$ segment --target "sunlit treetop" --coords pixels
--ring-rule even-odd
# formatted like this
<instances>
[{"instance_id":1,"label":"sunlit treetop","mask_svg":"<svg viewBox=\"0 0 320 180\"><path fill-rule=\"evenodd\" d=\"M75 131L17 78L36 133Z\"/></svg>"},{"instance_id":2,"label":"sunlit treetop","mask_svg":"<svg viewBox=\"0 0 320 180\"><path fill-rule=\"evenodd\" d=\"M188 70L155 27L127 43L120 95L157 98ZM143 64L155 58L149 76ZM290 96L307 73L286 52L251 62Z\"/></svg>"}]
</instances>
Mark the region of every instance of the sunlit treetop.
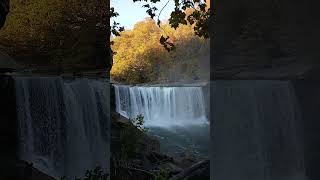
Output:
<instances>
[{"instance_id":1,"label":"sunlit treetop","mask_svg":"<svg viewBox=\"0 0 320 180\"><path fill-rule=\"evenodd\" d=\"M168 80L174 77L176 79L187 79L200 78L204 79L209 71L203 70L202 66L208 67L204 64L209 61L208 57L210 53L208 40L194 35L194 31L192 25L181 25L176 29L172 28L169 24L163 23L160 28L155 21L150 18L147 18L143 21L137 22L132 29L121 32L121 36L118 36L113 39L112 49L116 52L113 57L113 65L110 73L113 81L132 84L141 83L154 82L160 80ZM165 32L170 38L170 42L176 45L175 51L167 52L159 42L159 37Z\"/></svg>"},{"instance_id":2,"label":"sunlit treetop","mask_svg":"<svg viewBox=\"0 0 320 180\"><path fill-rule=\"evenodd\" d=\"M209 27L210 7L210 3L206 3L206 0L175 0L175 7L171 14L169 19L169 23L172 28L177 29L181 23L182 24L186 25L189 23L193 25L195 34L200 37L209 38ZM133 0L134 2L141 1L147 2L143 7L148 9L146 11L152 19L155 17L158 10L154 5L156 3L161 1L159 0ZM168 35L167 37L161 36L160 42L165 48L165 49L169 51L174 49L174 44L169 41L170 37ZM161 26L161 22L159 18L162 11L170 1L168 0L166 4L159 12L157 22L158 26ZM188 9L190 13L186 13Z\"/></svg>"},{"instance_id":3,"label":"sunlit treetop","mask_svg":"<svg viewBox=\"0 0 320 180\"><path fill-rule=\"evenodd\" d=\"M185 25L189 24L193 25L195 35L205 38L209 38L209 29L210 7L210 2L206 0L174 0L175 4L175 7L171 13L168 23L172 28L177 29L181 25ZM147 9L146 12L152 19L159 17L156 19L158 27L161 27L161 22L159 18L163 10L168 4L171 0L167 0L167 2L160 10L154 5L162 0L133 0L133 2L146 2L142 7ZM160 41L164 48L168 51L174 50L175 48L174 44L170 41L170 37L166 35L165 36L161 36ZM117 31L121 31L124 30L123 27L119 27L119 23L115 23L112 27L112 32L115 36L120 35ZM114 13L115 17L119 14L115 14Z\"/></svg>"}]
</instances>

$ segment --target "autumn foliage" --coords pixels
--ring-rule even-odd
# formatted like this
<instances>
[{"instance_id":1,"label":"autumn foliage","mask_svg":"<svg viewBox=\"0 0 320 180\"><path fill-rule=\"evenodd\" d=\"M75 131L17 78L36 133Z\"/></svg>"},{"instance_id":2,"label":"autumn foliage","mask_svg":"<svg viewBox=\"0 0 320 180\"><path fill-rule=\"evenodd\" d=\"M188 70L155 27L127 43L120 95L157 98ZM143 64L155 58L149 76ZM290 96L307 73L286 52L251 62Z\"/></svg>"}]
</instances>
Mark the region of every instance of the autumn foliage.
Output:
<instances>
[{"instance_id":1,"label":"autumn foliage","mask_svg":"<svg viewBox=\"0 0 320 180\"><path fill-rule=\"evenodd\" d=\"M112 49L115 53L113 60L113 66L111 72L111 76L112 80L118 82L135 84L136 83L143 83L163 81L196 80L209 78L209 69L210 64L209 59L209 40L194 35L194 30L191 24L184 25L180 25L176 30L170 27L169 23L164 23L159 27L155 21L151 19L145 19L144 21L136 23L133 29L121 32L121 36L118 36L113 39ZM170 36L170 41L175 44L175 50L169 52L160 44L159 40L162 35Z\"/></svg>"}]
</instances>

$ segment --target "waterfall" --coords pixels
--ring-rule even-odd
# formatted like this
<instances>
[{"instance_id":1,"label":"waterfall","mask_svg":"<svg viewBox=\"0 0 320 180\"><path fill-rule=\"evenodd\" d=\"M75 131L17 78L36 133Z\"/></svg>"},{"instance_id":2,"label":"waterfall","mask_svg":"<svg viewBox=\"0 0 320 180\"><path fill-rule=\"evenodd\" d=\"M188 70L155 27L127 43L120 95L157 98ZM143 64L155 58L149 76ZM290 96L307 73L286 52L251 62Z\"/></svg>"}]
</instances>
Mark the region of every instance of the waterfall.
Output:
<instances>
[{"instance_id":1,"label":"waterfall","mask_svg":"<svg viewBox=\"0 0 320 180\"><path fill-rule=\"evenodd\" d=\"M208 122L205 105L205 99L202 87L159 87L137 86L118 85L114 85L116 100L116 111L127 118L134 118L140 114L144 116L145 124L147 126L180 126L193 125L208 124Z\"/></svg>"},{"instance_id":2,"label":"waterfall","mask_svg":"<svg viewBox=\"0 0 320 180\"><path fill-rule=\"evenodd\" d=\"M19 153L20 159L33 163L34 167L53 177L59 178L65 176L72 178L76 177L83 177L86 170L99 166L105 169L109 167L109 118L109 84L105 82L95 80L81 79L70 81L66 81L58 77L18 77L14 77L16 85L16 91L17 111L19 126Z\"/></svg>"},{"instance_id":3,"label":"waterfall","mask_svg":"<svg viewBox=\"0 0 320 180\"><path fill-rule=\"evenodd\" d=\"M212 152L211 178L215 180L221 180L225 179L232 180L305 180L304 158L303 153L302 125L300 111L294 89L291 83L287 81L242 81L214 81L212 85L212 94L214 100L212 106L212 116L213 120L211 128L212 134Z\"/></svg>"}]
</instances>

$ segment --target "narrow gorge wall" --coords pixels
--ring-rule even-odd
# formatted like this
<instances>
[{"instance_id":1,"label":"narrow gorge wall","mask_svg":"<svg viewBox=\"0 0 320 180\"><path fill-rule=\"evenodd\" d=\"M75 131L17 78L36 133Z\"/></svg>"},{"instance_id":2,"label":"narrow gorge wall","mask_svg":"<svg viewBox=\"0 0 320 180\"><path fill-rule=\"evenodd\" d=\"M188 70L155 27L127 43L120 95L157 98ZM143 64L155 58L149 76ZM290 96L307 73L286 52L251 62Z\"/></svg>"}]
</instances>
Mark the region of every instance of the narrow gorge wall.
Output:
<instances>
[{"instance_id":1,"label":"narrow gorge wall","mask_svg":"<svg viewBox=\"0 0 320 180\"><path fill-rule=\"evenodd\" d=\"M319 17L320 13L319 9L320 1L312 0L307 1L289 0L244 0L240 1L234 0L225 0L223 1L216 1L214 6L216 16L214 22L214 42L212 51L214 55L214 63L211 63L211 79L276 79L282 78L289 79L295 79L303 77L314 78L319 79L319 73L314 72L308 76L310 69L319 67L318 58L319 60L318 46L320 39L319 31L320 29L320 22L313 17Z\"/></svg>"}]
</instances>

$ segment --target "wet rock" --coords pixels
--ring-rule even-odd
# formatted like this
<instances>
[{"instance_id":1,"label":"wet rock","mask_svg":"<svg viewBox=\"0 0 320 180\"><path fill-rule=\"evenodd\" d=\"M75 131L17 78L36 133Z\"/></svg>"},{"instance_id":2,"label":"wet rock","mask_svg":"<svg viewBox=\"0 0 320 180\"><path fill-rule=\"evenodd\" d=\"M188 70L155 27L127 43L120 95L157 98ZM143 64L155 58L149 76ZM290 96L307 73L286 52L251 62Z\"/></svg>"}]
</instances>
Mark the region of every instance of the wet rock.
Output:
<instances>
[{"instance_id":1,"label":"wet rock","mask_svg":"<svg viewBox=\"0 0 320 180\"><path fill-rule=\"evenodd\" d=\"M209 180L210 178L210 170L209 166L207 166L196 170L188 176L184 178L186 179L183 180Z\"/></svg>"},{"instance_id":2,"label":"wet rock","mask_svg":"<svg viewBox=\"0 0 320 180\"><path fill-rule=\"evenodd\" d=\"M156 163L160 164L158 163L168 162L172 162L174 161L173 158L164 154L162 154L158 152L152 151L154 152L149 153L147 156L148 160L152 163Z\"/></svg>"},{"instance_id":3,"label":"wet rock","mask_svg":"<svg viewBox=\"0 0 320 180\"><path fill-rule=\"evenodd\" d=\"M183 169L175 164L170 162L166 163L165 163L158 166L158 168L164 170L168 172L170 176L176 175L177 174L183 171Z\"/></svg>"},{"instance_id":4,"label":"wet rock","mask_svg":"<svg viewBox=\"0 0 320 180\"><path fill-rule=\"evenodd\" d=\"M210 161L208 160L204 160L199 162L198 162L191 166L183 170L183 171L176 175L170 178L169 180L205 180L209 180L210 178Z\"/></svg>"},{"instance_id":5,"label":"wet rock","mask_svg":"<svg viewBox=\"0 0 320 180\"><path fill-rule=\"evenodd\" d=\"M123 117L115 112L111 112L112 120L112 153L113 151L111 170L111 180L141 180L145 179L149 180L153 178L162 171L168 172L169 178L173 177L181 173L187 169L192 168L192 172L188 173L185 177L189 178L192 180L198 178L202 180L206 180L208 176L209 167L201 165L198 167L194 168L193 165L197 164L198 161L192 153L188 152L182 154L181 157L172 157L167 155L160 152L160 145L159 141L150 137L144 133L139 138L139 145L135 153L134 157L130 157L129 159L120 159L123 157L119 157L115 154L120 150L118 145L120 141L120 135L122 131L130 131L132 134L132 129L125 129L129 127L134 127L129 120Z\"/></svg>"},{"instance_id":6,"label":"wet rock","mask_svg":"<svg viewBox=\"0 0 320 180\"><path fill-rule=\"evenodd\" d=\"M178 163L180 167L185 168L189 167L197 162L197 160L193 158L185 157L187 158L184 158L178 162Z\"/></svg>"}]
</instances>

